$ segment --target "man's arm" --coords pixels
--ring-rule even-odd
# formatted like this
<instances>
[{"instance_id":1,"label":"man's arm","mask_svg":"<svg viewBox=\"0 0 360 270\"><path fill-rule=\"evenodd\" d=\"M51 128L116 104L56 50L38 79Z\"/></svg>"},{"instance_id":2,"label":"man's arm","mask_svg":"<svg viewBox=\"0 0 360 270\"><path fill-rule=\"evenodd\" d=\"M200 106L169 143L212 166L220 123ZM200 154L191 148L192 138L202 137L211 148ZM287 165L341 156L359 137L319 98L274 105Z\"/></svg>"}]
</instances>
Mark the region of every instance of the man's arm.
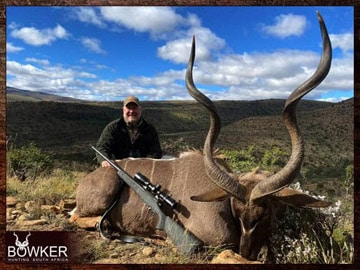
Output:
<instances>
[{"instance_id":1,"label":"man's arm","mask_svg":"<svg viewBox=\"0 0 360 270\"><path fill-rule=\"evenodd\" d=\"M96 144L96 148L103 153L106 157L110 159L114 158L111 150L114 144L115 143L113 143L115 139L113 133L114 135L115 122L113 121L106 126L102 132ZM104 165L109 165L103 157L102 157L97 153L96 152L96 157L99 164Z\"/></svg>"},{"instance_id":2,"label":"man's arm","mask_svg":"<svg viewBox=\"0 0 360 270\"><path fill-rule=\"evenodd\" d=\"M150 146L148 154L147 152L147 157L152 158L160 159L162 156L162 152L159 137L157 132L155 128L154 127L153 133L151 146Z\"/></svg>"}]
</instances>

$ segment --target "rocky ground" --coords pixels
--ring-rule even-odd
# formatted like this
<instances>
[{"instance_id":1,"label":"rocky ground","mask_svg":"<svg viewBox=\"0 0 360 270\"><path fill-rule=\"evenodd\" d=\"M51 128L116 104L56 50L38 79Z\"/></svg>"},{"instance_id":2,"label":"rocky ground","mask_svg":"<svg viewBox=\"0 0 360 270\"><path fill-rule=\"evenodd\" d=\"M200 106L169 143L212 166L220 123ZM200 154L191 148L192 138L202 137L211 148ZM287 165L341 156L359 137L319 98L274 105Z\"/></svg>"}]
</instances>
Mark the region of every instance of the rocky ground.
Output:
<instances>
[{"instance_id":1,"label":"rocky ground","mask_svg":"<svg viewBox=\"0 0 360 270\"><path fill-rule=\"evenodd\" d=\"M168 263L172 264L177 263L224 263L233 264L256 263L261 262L250 262L246 260L239 255L229 250L214 250L206 254L198 254L191 257L186 257L178 253L170 241L163 239L155 239L145 238L145 242L128 244L124 243L119 240L105 240L101 238L98 232L95 228L95 224L99 221L99 217L79 220L75 218L70 218L69 213L75 206L75 200L62 200L58 205L50 205L45 202L28 201L24 202L20 201L15 197L7 197L6 202L6 215L7 231L75 231L81 243L81 247L77 258L82 263L89 263L114 264L125 263L129 264L138 263L150 264L159 263L159 264Z\"/></svg>"}]
</instances>

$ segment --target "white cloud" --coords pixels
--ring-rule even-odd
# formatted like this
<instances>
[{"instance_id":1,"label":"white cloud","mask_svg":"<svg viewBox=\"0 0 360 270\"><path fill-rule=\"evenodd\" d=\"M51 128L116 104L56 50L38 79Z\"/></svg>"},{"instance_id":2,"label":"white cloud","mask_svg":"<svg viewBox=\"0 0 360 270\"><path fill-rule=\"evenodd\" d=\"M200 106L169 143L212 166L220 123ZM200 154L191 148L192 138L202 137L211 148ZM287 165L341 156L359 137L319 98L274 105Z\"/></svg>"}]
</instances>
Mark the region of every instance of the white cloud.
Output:
<instances>
[{"instance_id":1,"label":"white cloud","mask_svg":"<svg viewBox=\"0 0 360 270\"><path fill-rule=\"evenodd\" d=\"M176 13L176 9L169 7L140 7L133 6L129 7L99 7L101 15L97 16L96 9L88 7L77 9L77 16L79 20L101 26L106 21L112 22L116 24L134 31L148 33L153 37L165 39L167 43L159 48L157 52L160 58L177 63L187 63L188 57L190 51L192 36L196 34L197 44L197 54L198 60L208 59L215 51L220 49L225 46L225 41L218 37L207 28L201 26L201 22L197 15L189 13L184 17ZM102 52L97 41L88 39L83 41L96 52Z\"/></svg>"},{"instance_id":2,"label":"white cloud","mask_svg":"<svg viewBox=\"0 0 360 270\"><path fill-rule=\"evenodd\" d=\"M124 27L137 32L149 33L153 37L162 37L164 44L158 48L157 55L163 59L182 64L179 69L171 69L154 75L96 80L97 76L85 70L110 69L106 66L89 59L82 58L78 60L84 67L65 68L51 65L47 60L30 57L25 60L29 63L41 64L41 67L12 61L7 62L8 85L17 88L57 93L78 98L104 100L118 100L130 94L135 94L148 100L171 99L191 99L184 86L185 69L191 49L192 36L196 35L196 55L194 73L195 84L212 99L243 99L286 98L292 90L312 75L320 59L320 54L311 51L289 50L281 50L268 53L246 53L221 55L227 43L208 28L202 26L199 18L194 14L188 14L186 18L176 13L176 9L168 7L141 7L115 7L89 8L77 8L77 19L103 28L106 24ZM330 89L347 90L353 88L353 62L351 52L341 58L334 58L329 75L319 87L308 95L308 97L319 97ZM10 34L32 45L49 44L59 38L66 38L70 34L60 26L41 30L29 27L20 28L13 24ZM276 17L275 24L263 27L268 34L284 37L302 34L306 26L306 20L304 16L289 14ZM337 47L346 52L353 50L353 35L349 34L330 35L334 49ZM79 40L88 50L101 54L106 54L99 39L84 37ZM9 43L6 48L11 52L22 49ZM98 75L104 79L108 75ZM221 91L214 92L213 88Z\"/></svg>"},{"instance_id":3,"label":"white cloud","mask_svg":"<svg viewBox=\"0 0 360 270\"><path fill-rule=\"evenodd\" d=\"M312 75L320 59L320 55L310 51L283 50L270 53L250 53L236 54L220 57L215 61L195 61L194 77L195 83L204 93L214 100L222 99L247 100L273 98L286 98L297 87ZM32 65L25 65L12 61L7 62L7 73L13 77L8 81L8 85L22 89L36 90L41 91L45 89L50 92L84 99L111 100L119 100L127 95L134 94L148 100L191 99L184 86L185 67L179 70L169 70L153 76L136 76L125 79L121 78L110 80L95 80L97 75L83 71L79 72L74 69L66 69L54 66L46 66L42 68L38 68ZM328 76L320 86L306 96L306 97L319 99L331 89L336 89L340 91L346 91L353 88L353 61L350 56L342 59L335 58ZM213 92L214 87L221 91Z\"/></svg>"},{"instance_id":4,"label":"white cloud","mask_svg":"<svg viewBox=\"0 0 360 270\"><path fill-rule=\"evenodd\" d=\"M104 54L106 53L101 47L101 41L95 38L84 37L80 39L82 40L81 41L82 45L90 51L93 52L100 54Z\"/></svg>"},{"instance_id":5,"label":"white cloud","mask_svg":"<svg viewBox=\"0 0 360 270\"><path fill-rule=\"evenodd\" d=\"M287 98L292 91L311 76L315 70L320 58L319 54L310 51L280 50L270 53L252 53L234 54L220 57L216 60L200 61L195 60L194 77L195 84L207 95L214 100L222 99L247 100L273 98ZM190 97L187 93L184 84L185 68L178 70L168 70L154 76L140 76L110 80L95 80L97 75L83 71L79 71L49 65L39 68L28 64L24 65L13 61L7 61L7 74L11 76L8 82L9 86L25 89L52 92L84 99L113 100L119 100L124 96L132 94L140 96L147 100L172 99L189 99ZM334 58L328 78L306 97L319 99L331 89L339 91L347 91L353 88L353 78L354 74L352 57ZM27 62L42 63L46 65L46 61L28 57ZM214 88L221 91L213 92ZM348 95L344 92L344 96Z\"/></svg>"},{"instance_id":6,"label":"white cloud","mask_svg":"<svg viewBox=\"0 0 360 270\"><path fill-rule=\"evenodd\" d=\"M339 96L333 96L335 97L321 98L317 100L319 101L330 102L334 103L339 102L344 100L349 99L349 96L343 96L337 97Z\"/></svg>"},{"instance_id":7,"label":"white cloud","mask_svg":"<svg viewBox=\"0 0 360 270\"><path fill-rule=\"evenodd\" d=\"M35 66L27 64L28 65L23 65L17 62L13 61L7 61L7 66L6 68L7 74L15 76L21 75L19 76L29 76L27 75L36 76L40 76L43 74L41 70L41 69L35 67Z\"/></svg>"},{"instance_id":8,"label":"white cloud","mask_svg":"<svg viewBox=\"0 0 360 270\"><path fill-rule=\"evenodd\" d=\"M271 53L252 53L236 54L220 57L218 61L199 62L195 61L194 78L195 84L199 85L208 96L212 99L223 99L248 100L270 98L287 98L290 93L306 80L312 76L320 60L320 55L310 51L284 50ZM327 92L331 89L344 90L353 89L353 62L350 57L347 59L333 59L332 66L327 78L315 90L308 94L308 97L316 98ZM223 90L215 93L210 90L214 87Z\"/></svg>"},{"instance_id":9,"label":"white cloud","mask_svg":"<svg viewBox=\"0 0 360 270\"><path fill-rule=\"evenodd\" d=\"M220 57L217 62L208 62L198 63L198 69L207 72L203 83L225 86L251 84L263 82L270 78L274 80L285 78L292 77L296 74L304 73L305 67L314 67L317 63L319 59L319 56L311 52L302 52L294 50L284 50L271 53L250 53L236 54Z\"/></svg>"},{"instance_id":10,"label":"white cloud","mask_svg":"<svg viewBox=\"0 0 360 270\"><path fill-rule=\"evenodd\" d=\"M162 87L167 87L167 86L172 84L176 81L179 80L183 81L184 79L184 72L181 70L170 70L168 71L167 71L152 77L139 76L133 77L130 78L132 82L136 84L145 86Z\"/></svg>"},{"instance_id":11,"label":"white cloud","mask_svg":"<svg viewBox=\"0 0 360 270\"><path fill-rule=\"evenodd\" d=\"M332 45L333 48L339 48L345 53L354 49L354 35L351 33L347 33L343 34L331 34L329 35Z\"/></svg>"},{"instance_id":12,"label":"white cloud","mask_svg":"<svg viewBox=\"0 0 360 270\"><path fill-rule=\"evenodd\" d=\"M61 26L62 25L57 25L57 26L53 28L37 29L33 27L24 27L20 29L15 29L11 31L10 35L15 38L18 38L22 40L26 43L30 45L36 46L49 45L53 42L58 39L66 39L69 35L69 34L66 29Z\"/></svg>"},{"instance_id":13,"label":"white cloud","mask_svg":"<svg viewBox=\"0 0 360 270\"><path fill-rule=\"evenodd\" d=\"M24 50L24 48L22 47L15 46L11 43L6 43L6 52L9 53L14 53Z\"/></svg>"},{"instance_id":14,"label":"white cloud","mask_svg":"<svg viewBox=\"0 0 360 270\"><path fill-rule=\"evenodd\" d=\"M347 56L341 59L337 58L333 59L331 68L327 78L324 81L321 86L324 89L335 89L341 91L346 91L349 89L354 89L354 64L352 56Z\"/></svg>"},{"instance_id":15,"label":"white cloud","mask_svg":"<svg viewBox=\"0 0 360 270\"><path fill-rule=\"evenodd\" d=\"M46 66L50 64L48 60L44 59L28 58L25 59L26 62L30 62L37 63L41 65Z\"/></svg>"},{"instance_id":16,"label":"white cloud","mask_svg":"<svg viewBox=\"0 0 360 270\"><path fill-rule=\"evenodd\" d=\"M7 27L11 30L19 28L18 27L18 25L14 22L9 22L8 24L7 22Z\"/></svg>"},{"instance_id":17,"label":"white cloud","mask_svg":"<svg viewBox=\"0 0 360 270\"><path fill-rule=\"evenodd\" d=\"M82 89L86 84L82 79L92 79L96 78L96 75L82 71L78 72L72 69L67 69L56 66L46 66L42 68L39 68L29 64L24 65L15 61L7 61L7 68L6 66L7 73L10 77L7 81L7 85L17 88L22 89L47 92L67 96L71 95L72 91L75 89Z\"/></svg>"},{"instance_id":18,"label":"white cloud","mask_svg":"<svg viewBox=\"0 0 360 270\"><path fill-rule=\"evenodd\" d=\"M219 50L225 46L226 42L222 39L218 37L212 32L208 28L200 27L191 27L185 34L181 35L186 37L169 41L163 46L159 47L157 52L159 57L168 60L172 61L176 63L187 63L189 58L191 47L192 41L192 37L195 36L196 44L196 57L197 61L209 60Z\"/></svg>"},{"instance_id":19,"label":"white cloud","mask_svg":"<svg viewBox=\"0 0 360 270\"><path fill-rule=\"evenodd\" d=\"M82 22L83 22L95 25L99 27L104 28L106 25L102 20L100 16L96 13L96 9L89 7L81 7L77 9L76 8L75 13L78 19Z\"/></svg>"},{"instance_id":20,"label":"white cloud","mask_svg":"<svg viewBox=\"0 0 360 270\"><path fill-rule=\"evenodd\" d=\"M148 32L152 34L157 34L159 33L172 31L182 19L181 15L176 14L174 10L170 7L101 7L101 13L104 19L121 25L129 29L139 32Z\"/></svg>"},{"instance_id":21,"label":"white cloud","mask_svg":"<svg viewBox=\"0 0 360 270\"><path fill-rule=\"evenodd\" d=\"M301 36L303 33L305 29L306 25L306 18L305 16L290 14L284 15L286 14L278 15L275 19L275 23L272 25L264 25L262 26L262 30L268 34L271 35L282 38L284 38L295 35L296 36Z\"/></svg>"},{"instance_id":22,"label":"white cloud","mask_svg":"<svg viewBox=\"0 0 360 270\"><path fill-rule=\"evenodd\" d=\"M192 39L189 38L185 39L180 39L172 41L167 42L164 46L159 47L157 53L159 57L163 59L172 61L176 63L183 63L187 61L187 58L190 52L191 44L191 40ZM200 51L198 54L201 55Z\"/></svg>"}]
</instances>

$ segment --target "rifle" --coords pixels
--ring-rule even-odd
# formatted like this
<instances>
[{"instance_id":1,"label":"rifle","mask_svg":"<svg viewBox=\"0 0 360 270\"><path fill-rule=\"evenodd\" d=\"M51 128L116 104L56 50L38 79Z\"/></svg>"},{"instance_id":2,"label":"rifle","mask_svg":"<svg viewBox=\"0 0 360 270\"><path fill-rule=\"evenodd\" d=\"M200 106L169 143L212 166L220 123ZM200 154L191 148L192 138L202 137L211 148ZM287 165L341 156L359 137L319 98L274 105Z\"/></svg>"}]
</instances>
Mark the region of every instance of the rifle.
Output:
<instances>
[{"instance_id":1,"label":"rifle","mask_svg":"<svg viewBox=\"0 0 360 270\"><path fill-rule=\"evenodd\" d=\"M108 158L93 146L92 149L108 162L112 167L116 169L118 176L134 190L139 196L151 209L159 218L156 228L164 231L178 248L181 253L188 255L192 254L201 246L201 241L189 231L185 229L162 211L160 207L162 203L165 203L173 209L176 205L176 201L168 195L160 190L161 186L160 185L154 186L150 182L145 176L139 173L135 174L135 180L117 164Z\"/></svg>"}]
</instances>

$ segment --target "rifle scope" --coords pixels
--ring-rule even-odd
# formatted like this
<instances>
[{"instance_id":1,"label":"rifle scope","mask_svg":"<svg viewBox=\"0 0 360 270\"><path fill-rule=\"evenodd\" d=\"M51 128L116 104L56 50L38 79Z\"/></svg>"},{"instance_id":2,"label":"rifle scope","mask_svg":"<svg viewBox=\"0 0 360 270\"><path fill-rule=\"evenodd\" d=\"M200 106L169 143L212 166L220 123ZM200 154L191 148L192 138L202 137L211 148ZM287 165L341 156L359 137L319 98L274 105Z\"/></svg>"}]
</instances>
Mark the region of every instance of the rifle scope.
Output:
<instances>
[{"instance_id":1,"label":"rifle scope","mask_svg":"<svg viewBox=\"0 0 360 270\"><path fill-rule=\"evenodd\" d=\"M169 195L168 195L164 192L159 189L161 189L161 185L159 185L159 184L155 186L151 183L147 177L140 173L136 173L134 177L134 179L141 183L146 190L150 191L159 202L164 202L169 205L172 209L176 207L177 202Z\"/></svg>"}]
</instances>

